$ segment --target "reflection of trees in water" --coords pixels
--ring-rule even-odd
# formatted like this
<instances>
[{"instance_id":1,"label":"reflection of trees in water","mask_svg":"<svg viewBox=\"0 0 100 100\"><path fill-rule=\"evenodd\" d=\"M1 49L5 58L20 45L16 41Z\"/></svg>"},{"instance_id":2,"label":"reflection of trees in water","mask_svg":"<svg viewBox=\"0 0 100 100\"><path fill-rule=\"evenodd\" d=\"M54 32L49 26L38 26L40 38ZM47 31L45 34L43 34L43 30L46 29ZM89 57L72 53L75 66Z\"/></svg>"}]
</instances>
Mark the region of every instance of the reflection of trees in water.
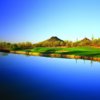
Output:
<instances>
[{"instance_id":1,"label":"reflection of trees in water","mask_svg":"<svg viewBox=\"0 0 100 100\"><path fill-rule=\"evenodd\" d=\"M77 64L77 60L79 59L75 59L75 60Z\"/></svg>"},{"instance_id":2,"label":"reflection of trees in water","mask_svg":"<svg viewBox=\"0 0 100 100\"><path fill-rule=\"evenodd\" d=\"M91 60L90 61L91 68L93 66L93 62L95 61ZM76 64L79 62L77 61L81 59L75 59ZM82 59L85 65L86 62L86 59Z\"/></svg>"},{"instance_id":3,"label":"reflection of trees in water","mask_svg":"<svg viewBox=\"0 0 100 100\"><path fill-rule=\"evenodd\" d=\"M94 61L90 60L91 68L93 64L93 62Z\"/></svg>"},{"instance_id":4,"label":"reflection of trees in water","mask_svg":"<svg viewBox=\"0 0 100 100\"><path fill-rule=\"evenodd\" d=\"M5 52L0 52L0 56L7 56L9 54Z\"/></svg>"},{"instance_id":5,"label":"reflection of trees in water","mask_svg":"<svg viewBox=\"0 0 100 100\"><path fill-rule=\"evenodd\" d=\"M85 65L85 59L83 59L84 63Z\"/></svg>"}]
</instances>

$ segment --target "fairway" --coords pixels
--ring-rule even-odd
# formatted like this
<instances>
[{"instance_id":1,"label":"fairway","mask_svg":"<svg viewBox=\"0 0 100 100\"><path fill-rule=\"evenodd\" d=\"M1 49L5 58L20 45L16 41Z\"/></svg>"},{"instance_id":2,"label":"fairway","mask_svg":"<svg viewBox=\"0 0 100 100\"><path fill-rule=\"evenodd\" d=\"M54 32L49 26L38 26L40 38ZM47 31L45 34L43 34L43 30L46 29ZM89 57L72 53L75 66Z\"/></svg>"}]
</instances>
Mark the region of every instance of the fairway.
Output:
<instances>
[{"instance_id":1,"label":"fairway","mask_svg":"<svg viewBox=\"0 0 100 100\"><path fill-rule=\"evenodd\" d=\"M83 56L96 57L100 57L100 49L99 48L87 47L80 47L66 48L61 48L57 47L59 48L53 47L36 47L32 49L27 49L23 51L30 52L35 52L47 54L53 53L54 54L62 54L75 55Z\"/></svg>"}]
</instances>

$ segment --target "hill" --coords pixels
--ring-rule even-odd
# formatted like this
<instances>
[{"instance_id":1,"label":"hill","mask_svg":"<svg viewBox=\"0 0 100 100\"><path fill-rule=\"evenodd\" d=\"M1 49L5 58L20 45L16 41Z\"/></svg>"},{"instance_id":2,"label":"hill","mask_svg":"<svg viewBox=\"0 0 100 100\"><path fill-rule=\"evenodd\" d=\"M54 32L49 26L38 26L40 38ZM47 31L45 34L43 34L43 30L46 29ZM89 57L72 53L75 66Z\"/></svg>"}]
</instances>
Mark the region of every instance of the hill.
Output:
<instances>
[{"instance_id":1,"label":"hill","mask_svg":"<svg viewBox=\"0 0 100 100\"><path fill-rule=\"evenodd\" d=\"M49 47L53 47L60 46L64 44L64 41L55 36L52 36L52 37L46 40L36 44L34 45L36 46Z\"/></svg>"},{"instance_id":2,"label":"hill","mask_svg":"<svg viewBox=\"0 0 100 100\"><path fill-rule=\"evenodd\" d=\"M91 42L91 40L85 37L85 38L80 41L81 42Z\"/></svg>"},{"instance_id":3,"label":"hill","mask_svg":"<svg viewBox=\"0 0 100 100\"><path fill-rule=\"evenodd\" d=\"M52 36L50 39L46 40L46 41L53 42L57 41L64 42L64 41L55 36ZM45 41L44 41L44 42L45 42Z\"/></svg>"},{"instance_id":4,"label":"hill","mask_svg":"<svg viewBox=\"0 0 100 100\"><path fill-rule=\"evenodd\" d=\"M77 45L80 46L90 46L92 41L92 40L89 39L85 37L85 38L79 41L78 41Z\"/></svg>"}]
</instances>

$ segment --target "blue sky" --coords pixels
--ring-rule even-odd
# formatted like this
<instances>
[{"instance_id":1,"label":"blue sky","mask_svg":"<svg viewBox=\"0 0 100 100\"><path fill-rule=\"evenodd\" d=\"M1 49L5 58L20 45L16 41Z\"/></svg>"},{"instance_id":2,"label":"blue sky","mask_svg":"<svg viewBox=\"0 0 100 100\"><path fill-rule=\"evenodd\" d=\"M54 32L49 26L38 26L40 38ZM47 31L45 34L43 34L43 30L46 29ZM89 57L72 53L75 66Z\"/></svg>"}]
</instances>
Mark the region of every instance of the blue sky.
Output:
<instances>
[{"instance_id":1,"label":"blue sky","mask_svg":"<svg viewBox=\"0 0 100 100\"><path fill-rule=\"evenodd\" d=\"M0 0L0 39L1 41L20 42L24 41L37 42L44 40L51 37L52 36L57 36L62 39L67 40L72 40L81 39L85 37L87 37L91 38L93 33L93 35L97 38L100 37L100 0Z\"/></svg>"}]
</instances>

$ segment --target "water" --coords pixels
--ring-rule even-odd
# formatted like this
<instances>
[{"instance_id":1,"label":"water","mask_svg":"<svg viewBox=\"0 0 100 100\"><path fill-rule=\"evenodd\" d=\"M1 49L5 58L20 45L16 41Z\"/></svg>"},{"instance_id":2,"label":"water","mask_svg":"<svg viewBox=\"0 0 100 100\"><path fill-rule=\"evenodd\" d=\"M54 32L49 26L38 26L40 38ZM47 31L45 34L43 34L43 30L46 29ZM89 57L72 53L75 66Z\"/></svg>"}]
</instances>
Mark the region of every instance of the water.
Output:
<instances>
[{"instance_id":1,"label":"water","mask_svg":"<svg viewBox=\"0 0 100 100\"><path fill-rule=\"evenodd\" d=\"M93 62L86 60L65 59L61 58L55 58L39 57L29 56L14 54L10 54L0 53L0 86L2 91L2 95L5 100L100 100L100 63L98 62Z\"/></svg>"}]
</instances>

